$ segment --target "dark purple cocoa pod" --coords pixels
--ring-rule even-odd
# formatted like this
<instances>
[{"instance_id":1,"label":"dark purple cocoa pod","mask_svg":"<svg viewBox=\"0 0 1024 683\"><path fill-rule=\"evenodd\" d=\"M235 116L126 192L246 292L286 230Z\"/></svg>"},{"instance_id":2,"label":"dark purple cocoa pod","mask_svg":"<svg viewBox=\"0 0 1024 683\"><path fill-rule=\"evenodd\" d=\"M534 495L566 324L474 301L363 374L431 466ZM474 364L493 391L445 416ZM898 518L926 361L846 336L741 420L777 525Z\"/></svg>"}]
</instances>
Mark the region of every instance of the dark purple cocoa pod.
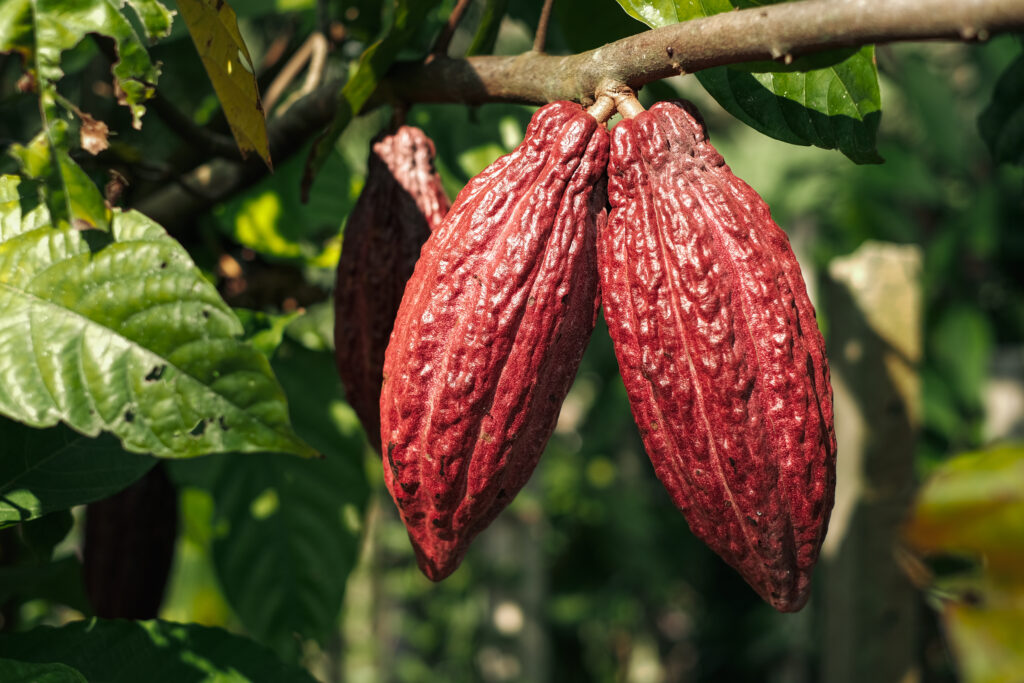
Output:
<instances>
[{"instance_id":1,"label":"dark purple cocoa pod","mask_svg":"<svg viewBox=\"0 0 1024 683\"><path fill-rule=\"evenodd\" d=\"M176 544L178 515L177 492L163 466L159 464L133 484L112 497L87 505L83 551L83 575L86 591L97 617L142 620L156 618L162 602Z\"/></svg>"},{"instance_id":2,"label":"dark purple cocoa pod","mask_svg":"<svg viewBox=\"0 0 1024 683\"><path fill-rule=\"evenodd\" d=\"M663 102L615 126L608 170L611 214L598 243L604 311L636 422L657 474L696 535L738 571L762 597L780 611L798 611L808 600L810 575L827 528L834 497L836 447L829 371L822 336L788 237L771 218L769 208L752 188L735 176L709 142L700 116L689 102Z\"/></svg>"},{"instance_id":3,"label":"dark purple cocoa pod","mask_svg":"<svg viewBox=\"0 0 1024 683\"><path fill-rule=\"evenodd\" d=\"M357 414L372 445L380 452L380 393L385 351L406 283L411 275L423 244L433 229L441 222L449 207L449 202L434 167L435 148L429 138L418 128L403 125L394 133L380 137L372 143L366 183L346 223L342 253L338 265L335 295L335 358L348 401Z\"/></svg>"},{"instance_id":4,"label":"dark purple cocoa pod","mask_svg":"<svg viewBox=\"0 0 1024 683\"><path fill-rule=\"evenodd\" d=\"M554 427L593 328L598 305L596 231L606 218L604 180L609 138L606 128L575 103L557 102L542 107L534 115L521 146L480 173L460 193L447 217L426 242L401 304L385 360L381 408L385 482L401 513L422 570L432 580L442 580L458 567L472 539L506 507L529 478Z\"/></svg>"}]
</instances>

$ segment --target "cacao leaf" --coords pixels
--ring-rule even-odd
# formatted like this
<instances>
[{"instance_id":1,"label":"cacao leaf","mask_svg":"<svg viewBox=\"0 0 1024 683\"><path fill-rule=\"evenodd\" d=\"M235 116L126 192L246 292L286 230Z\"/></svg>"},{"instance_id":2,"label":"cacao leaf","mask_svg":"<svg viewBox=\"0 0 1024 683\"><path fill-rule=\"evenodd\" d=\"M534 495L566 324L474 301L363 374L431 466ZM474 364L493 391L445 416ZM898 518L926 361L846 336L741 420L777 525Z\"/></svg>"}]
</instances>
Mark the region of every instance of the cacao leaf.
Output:
<instances>
[{"instance_id":1,"label":"cacao leaf","mask_svg":"<svg viewBox=\"0 0 1024 683\"><path fill-rule=\"evenodd\" d=\"M0 224L5 229L0 249L0 413L34 427L47 427L62 422L91 437L108 430L118 436L126 449L166 457L187 457L211 452L269 450L307 456L316 454L290 428L286 400L264 356L236 338L242 331L241 324L210 283L200 274L183 248L152 221L135 212L115 212L110 232L50 227L39 209L22 218L8 191ZM8 179L6 189L16 191L16 181Z\"/></svg>"},{"instance_id":2,"label":"cacao leaf","mask_svg":"<svg viewBox=\"0 0 1024 683\"><path fill-rule=\"evenodd\" d=\"M87 679L78 671L64 664L56 663L40 663L16 661L11 659L0 659L0 679L8 683L88 683Z\"/></svg>"},{"instance_id":3,"label":"cacao leaf","mask_svg":"<svg viewBox=\"0 0 1024 683\"><path fill-rule=\"evenodd\" d=\"M62 425L44 429L36 429L0 417L0 440L4 445L4 454L0 461L0 527L17 522L24 522L60 510L102 499L124 488L140 477L158 462L152 456L124 451L117 439L109 435L92 438L81 435Z\"/></svg>"},{"instance_id":4,"label":"cacao leaf","mask_svg":"<svg viewBox=\"0 0 1024 683\"><path fill-rule=\"evenodd\" d=\"M193 683L314 683L315 679L298 666L282 664L270 651L248 639L217 628L155 620L143 621L93 619L73 622L59 628L40 626L27 632L0 634L0 657L15 658L24 663L60 663L78 670L90 681L113 683L179 683L186 681Z\"/></svg>"},{"instance_id":5,"label":"cacao leaf","mask_svg":"<svg viewBox=\"0 0 1024 683\"><path fill-rule=\"evenodd\" d=\"M266 126L266 118L257 85L254 66L246 45L238 27L236 14L226 0L177 0L178 9L186 25L223 109L226 118L243 157L252 152L256 152L269 168L273 169Z\"/></svg>"},{"instance_id":6,"label":"cacao leaf","mask_svg":"<svg viewBox=\"0 0 1024 683\"><path fill-rule=\"evenodd\" d=\"M357 417L340 399L341 392L330 353L309 351L287 340L276 351L272 365L292 398L292 418L297 430L327 457L319 460L302 460L265 454L223 456L210 481L215 507L215 528L224 531L213 538L212 558L226 597L250 633L288 657L296 656L295 632L323 642L335 624L342 605L347 576L356 563L363 515L369 491L362 464L364 447Z\"/></svg>"},{"instance_id":7,"label":"cacao leaf","mask_svg":"<svg viewBox=\"0 0 1024 683\"><path fill-rule=\"evenodd\" d=\"M1010 64L999 78L989 104L979 117L978 122L979 131L997 163L1012 163L1024 166L1024 55L1021 55Z\"/></svg>"},{"instance_id":8,"label":"cacao leaf","mask_svg":"<svg viewBox=\"0 0 1024 683\"><path fill-rule=\"evenodd\" d=\"M726 111L760 132L785 142L838 150L856 163L878 163L882 161L876 150L876 138L881 109L877 70L872 45L853 52L838 50L798 58L788 65L772 65L764 62L710 68L696 73L698 80ZM739 0L618 0L627 13L653 28L731 10L776 3Z\"/></svg>"}]
</instances>

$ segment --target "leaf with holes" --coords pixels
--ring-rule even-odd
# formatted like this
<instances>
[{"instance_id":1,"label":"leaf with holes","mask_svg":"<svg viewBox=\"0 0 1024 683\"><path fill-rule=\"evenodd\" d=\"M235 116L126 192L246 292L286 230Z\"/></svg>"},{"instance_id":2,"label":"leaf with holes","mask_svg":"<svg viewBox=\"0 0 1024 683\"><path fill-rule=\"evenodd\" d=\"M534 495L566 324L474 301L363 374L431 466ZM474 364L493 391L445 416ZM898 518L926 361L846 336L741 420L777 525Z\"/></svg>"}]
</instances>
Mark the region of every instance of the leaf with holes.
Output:
<instances>
[{"instance_id":1,"label":"leaf with holes","mask_svg":"<svg viewBox=\"0 0 1024 683\"><path fill-rule=\"evenodd\" d=\"M35 427L47 427L62 422L91 437L108 430L118 436L126 449L166 457L186 457L221 451L276 451L311 456L316 453L291 430L285 397L262 353L237 338L243 331L240 321L193 264L186 251L159 226L137 212L115 213L110 233L48 226L42 206L22 218L16 199L0 196L0 263L0 414Z\"/></svg>"}]
</instances>

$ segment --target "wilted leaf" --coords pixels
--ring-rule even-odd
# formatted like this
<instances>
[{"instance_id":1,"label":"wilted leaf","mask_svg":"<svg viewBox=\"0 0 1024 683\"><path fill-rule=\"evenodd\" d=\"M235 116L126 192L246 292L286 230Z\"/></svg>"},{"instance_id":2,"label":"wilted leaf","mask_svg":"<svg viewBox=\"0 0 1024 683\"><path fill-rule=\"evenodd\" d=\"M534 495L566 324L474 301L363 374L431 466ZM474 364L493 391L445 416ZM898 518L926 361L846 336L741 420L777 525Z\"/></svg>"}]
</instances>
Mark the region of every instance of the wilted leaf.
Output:
<instances>
[{"instance_id":1,"label":"wilted leaf","mask_svg":"<svg viewBox=\"0 0 1024 683\"><path fill-rule=\"evenodd\" d=\"M122 0L134 9L142 24L148 40L152 42L168 36L172 27L174 12L169 10L158 0Z\"/></svg>"},{"instance_id":2,"label":"wilted leaf","mask_svg":"<svg viewBox=\"0 0 1024 683\"><path fill-rule=\"evenodd\" d=\"M166 457L185 457L220 451L276 451L309 456L316 453L291 430L285 398L263 354L236 338L244 331L236 316L191 261L186 251L157 225L137 212L115 212L110 234L47 225L31 214L23 219L0 218L5 233L0 244L0 413L35 427L48 427L63 421L88 436L109 430L119 437L126 449Z\"/></svg>"},{"instance_id":3,"label":"wilted leaf","mask_svg":"<svg viewBox=\"0 0 1024 683\"><path fill-rule=\"evenodd\" d=\"M219 100L242 155L252 151L257 153L268 166L272 168L265 116L257 85L252 61L238 27L236 15L226 0L178 0L178 9L190 33Z\"/></svg>"}]
</instances>

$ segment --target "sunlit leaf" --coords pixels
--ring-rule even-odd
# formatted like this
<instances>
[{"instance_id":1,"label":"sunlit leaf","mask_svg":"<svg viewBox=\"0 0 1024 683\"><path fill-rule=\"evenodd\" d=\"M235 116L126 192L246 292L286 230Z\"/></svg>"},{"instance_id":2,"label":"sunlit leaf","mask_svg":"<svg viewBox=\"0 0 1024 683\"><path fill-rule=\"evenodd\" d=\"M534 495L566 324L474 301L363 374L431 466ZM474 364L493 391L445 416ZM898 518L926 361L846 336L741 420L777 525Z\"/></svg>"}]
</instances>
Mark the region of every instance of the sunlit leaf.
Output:
<instances>
[{"instance_id":1,"label":"sunlit leaf","mask_svg":"<svg viewBox=\"0 0 1024 683\"><path fill-rule=\"evenodd\" d=\"M143 101L152 96L160 71L150 60L144 46L129 22L119 11L119 3L113 0L6 0L0 6L0 52L17 52L22 56L25 67L36 83L36 87L41 96L55 91L56 84L63 75L60 65L62 52L75 46L89 34L96 34L112 38L120 60L112 67L119 101L131 109L134 127L139 128L145 109ZM153 0L142 0L139 5L158 4Z\"/></svg>"},{"instance_id":2,"label":"sunlit leaf","mask_svg":"<svg viewBox=\"0 0 1024 683\"><path fill-rule=\"evenodd\" d=\"M969 589L970 599L950 601L944 605L942 615L956 656L955 661L965 683L1017 683L1024 668L1024 650L1021 646L1021 638L1024 633L1024 584L1003 585L977 580Z\"/></svg>"},{"instance_id":3,"label":"sunlit leaf","mask_svg":"<svg viewBox=\"0 0 1024 683\"><path fill-rule=\"evenodd\" d=\"M295 655L295 633L323 641L334 625L341 608L347 577L356 562L361 526L368 490L362 463L364 438L352 409L342 401L332 354L309 351L287 341L274 356L274 368L292 399L292 419L300 434L326 455L323 460L303 460L260 455L230 456L220 469L213 490L217 520L214 526L225 531L213 541L213 557L225 594L250 633L289 656Z\"/></svg>"},{"instance_id":4,"label":"sunlit leaf","mask_svg":"<svg viewBox=\"0 0 1024 683\"><path fill-rule=\"evenodd\" d=\"M64 664L56 663L47 663L25 662L8 659L0 659L0 679L8 683L88 683L86 678L78 671Z\"/></svg>"},{"instance_id":5,"label":"sunlit leaf","mask_svg":"<svg viewBox=\"0 0 1024 683\"><path fill-rule=\"evenodd\" d=\"M418 29L426 15L438 4L440 0L395 0L391 24L382 37L371 45L363 52L355 69L339 94L335 116L327 130L316 142L311 150L304 175L302 189L304 199L308 196L309 188L329 157L336 143L353 117L359 114L392 63Z\"/></svg>"},{"instance_id":6,"label":"sunlit leaf","mask_svg":"<svg viewBox=\"0 0 1024 683\"><path fill-rule=\"evenodd\" d=\"M311 456L315 452L294 433L289 422L286 400L263 354L236 338L244 331L236 316L191 261L186 251L157 225L137 212L115 213L110 233L34 224L28 220L0 220L6 232L0 246L0 413L34 427L47 427L63 422L92 437L105 430L116 434L128 450L166 457L185 457L220 451L272 451Z\"/></svg>"},{"instance_id":7,"label":"sunlit leaf","mask_svg":"<svg viewBox=\"0 0 1024 683\"><path fill-rule=\"evenodd\" d=\"M272 166L264 112L255 77L255 70L247 48L238 28L236 15L226 0L177 0L178 9L190 33L219 100L242 155L255 151L268 166Z\"/></svg>"},{"instance_id":8,"label":"sunlit leaf","mask_svg":"<svg viewBox=\"0 0 1024 683\"><path fill-rule=\"evenodd\" d=\"M168 36L172 27L174 12L169 10L158 0L123 0L133 8L139 18L147 37L152 42Z\"/></svg>"},{"instance_id":9,"label":"sunlit leaf","mask_svg":"<svg viewBox=\"0 0 1024 683\"><path fill-rule=\"evenodd\" d=\"M873 47L866 46L854 52L836 51L798 58L790 64L774 66L763 62L707 69L697 72L697 77L705 88L729 113L762 133L786 142L838 150L857 163L877 163L881 161L876 149L876 138L881 108L877 71ZM771 4L779 1L731 0L617 0L628 14L652 27L658 27L732 10Z\"/></svg>"},{"instance_id":10,"label":"sunlit leaf","mask_svg":"<svg viewBox=\"0 0 1024 683\"><path fill-rule=\"evenodd\" d=\"M41 626L26 632L3 634L0 638L0 656L16 658L21 661L42 663L61 662L80 671L89 681L109 683L183 683L314 683L314 679L301 668L282 663L267 649L247 639L216 628L159 621L136 621L92 619L70 623L59 628Z\"/></svg>"}]
</instances>

